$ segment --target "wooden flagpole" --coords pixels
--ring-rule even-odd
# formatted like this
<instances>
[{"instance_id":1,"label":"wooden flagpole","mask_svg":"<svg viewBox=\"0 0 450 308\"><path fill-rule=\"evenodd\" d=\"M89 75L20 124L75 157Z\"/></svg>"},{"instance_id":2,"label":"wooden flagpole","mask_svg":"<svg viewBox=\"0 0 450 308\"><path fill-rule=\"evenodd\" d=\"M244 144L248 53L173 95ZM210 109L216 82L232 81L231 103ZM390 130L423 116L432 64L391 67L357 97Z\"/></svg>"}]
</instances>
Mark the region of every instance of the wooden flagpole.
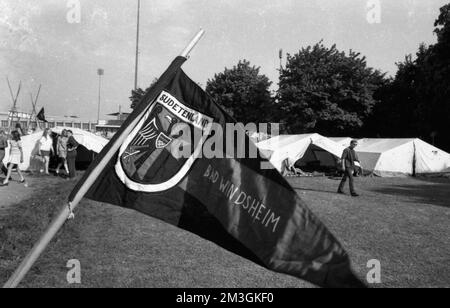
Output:
<instances>
[{"instance_id":1,"label":"wooden flagpole","mask_svg":"<svg viewBox=\"0 0 450 308\"><path fill-rule=\"evenodd\" d=\"M191 51L196 45L202 37L204 35L205 31L202 29L200 29L200 30L197 34L191 41L187 46L182 52L180 55L181 56L187 59L189 58L189 55Z\"/></svg>"},{"instance_id":2,"label":"wooden flagpole","mask_svg":"<svg viewBox=\"0 0 450 308\"><path fill-rule=\"evenodd\" d=\"M48 245L56 234L64 224L67 219L71 217L73 209L74 210L110 160L119 149L122 144L138 123L147 110L145 108L125 129L103 158L86 179L71 202L63 207L59 214L50 225L44 234L28 254L10 278L3 287L6 288L15 288L19 284ZM191 51L195 46L204 34L204 30L200 30L197 34L183 51L180 56L181 56L187 59Z\"/></svg>"}]
</instances>

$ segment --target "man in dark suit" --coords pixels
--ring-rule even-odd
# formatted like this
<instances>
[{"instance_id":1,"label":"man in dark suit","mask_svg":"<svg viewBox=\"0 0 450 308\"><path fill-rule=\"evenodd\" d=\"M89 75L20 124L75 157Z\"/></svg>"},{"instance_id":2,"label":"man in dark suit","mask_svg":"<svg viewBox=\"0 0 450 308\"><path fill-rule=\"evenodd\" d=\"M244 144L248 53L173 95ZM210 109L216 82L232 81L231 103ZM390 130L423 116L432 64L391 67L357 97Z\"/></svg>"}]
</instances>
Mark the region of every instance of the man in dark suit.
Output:
<instances>
[{"instance_id":1,"label":"man in dark suit","mask_svg":"<svg viewBox=\"0 0 450 308\"><path fill-rule=\"evenodd\" d=\"M76 177L76 165L77 149L79 145L79 144L75 139L73 136L73 132L71 130L67 130L68 139L67 144L67 161L69 172L69 179L70 177L72 179Z\"/></svg>"},{"instance_id":2,"label":"man in dark suit","mask_svg":"<svg viewBox=\"0 0 450 308\"><path fill-rule=\"evenodd\" d=\"M355 169L355 161L359 162L358 157L354 149L358 144L358 140L352 140L350 146L344 150L341 158L342 170L344 171L344 175L342 179L338 189L338 193L344 194L343 189L348 177L350 190L351 195L355 197L360 196L356 192L354 188L354 181L353 176Z\"/></svg>"}]
</instances>

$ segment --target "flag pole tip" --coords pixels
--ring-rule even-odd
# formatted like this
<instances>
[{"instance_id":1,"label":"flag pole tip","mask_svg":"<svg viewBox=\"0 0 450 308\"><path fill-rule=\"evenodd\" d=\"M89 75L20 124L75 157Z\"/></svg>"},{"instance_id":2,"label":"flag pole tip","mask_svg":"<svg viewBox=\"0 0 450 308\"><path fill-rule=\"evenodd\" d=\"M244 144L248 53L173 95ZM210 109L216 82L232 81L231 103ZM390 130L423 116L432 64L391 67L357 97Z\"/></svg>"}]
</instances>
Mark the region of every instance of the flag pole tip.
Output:
<instances>
[{"instance_id":1,"label":"flag pole tip","mask_svg":"<svg viewBox=\"0 0 450 308\"><path fill-rule=\"evenodd\" d=\"M191 51L202 37L206 31L201 28L197 33L195 36L183 51L180 55L185 58L188 59Z\"/></svg>"}]
</instances>

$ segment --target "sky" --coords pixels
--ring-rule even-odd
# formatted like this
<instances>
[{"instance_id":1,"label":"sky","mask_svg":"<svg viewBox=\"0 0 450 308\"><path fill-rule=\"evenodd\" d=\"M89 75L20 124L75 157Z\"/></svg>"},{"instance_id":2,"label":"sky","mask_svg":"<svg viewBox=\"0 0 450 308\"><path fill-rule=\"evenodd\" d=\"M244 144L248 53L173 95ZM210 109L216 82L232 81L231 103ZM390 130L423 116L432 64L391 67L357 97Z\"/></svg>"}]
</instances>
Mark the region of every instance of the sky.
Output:
<instances>
[{"instance_id":1,"label":"sky","mask_svg":"<svg viewBox=\"0 0 450 308\"><path fill-rule=\"evenodd\" d=\"M345 51L354 50L366 56L368 65L394 76L396 71L396 62L402 61L407 54L415 54L420 43L433 44L437 40L433 33L433 24L439 13L439 8L449 2L437 0L189 0L141 0L140 59L138 86L145 88L164 71L201 27L207 32L191 54L191 58L182 66L189 76L204 87L207 81L226 67L231 68L242 59L247 59L269 77L275 91L278 78L279 50L292 54L321 40L328 46L335 43L338 49ZM98 68L104 69L101 92L101 118L108 118L104 115L118 110L129 111L129 96L134 84L134 74L137 0L0 0L0 111L8 111L12 103L6 80L8 76L14 91L22 80L22 88L18 101L20 111L31 112L30 92L35 95L40 84L42 88L36 108L44 107L48 116L72 115L96 121L98 100Z\"/></svg>"}]
</instances>

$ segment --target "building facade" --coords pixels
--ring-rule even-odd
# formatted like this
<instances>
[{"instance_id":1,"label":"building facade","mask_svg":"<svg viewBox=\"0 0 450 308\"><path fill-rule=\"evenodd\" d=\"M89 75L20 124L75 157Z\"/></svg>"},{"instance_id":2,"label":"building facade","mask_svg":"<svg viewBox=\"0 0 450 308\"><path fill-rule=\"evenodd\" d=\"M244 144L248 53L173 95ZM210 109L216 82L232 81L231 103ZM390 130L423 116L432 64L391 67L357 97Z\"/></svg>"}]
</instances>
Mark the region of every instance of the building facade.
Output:
<instances>
[{"instance_id":1,"label":"building facade","mask_svg":"<svg viewBox=\"0 0 450 308\"><path fill-rule=\"evenodd\" d=\"M100 120L98 124L97 126L96 124L96 134L99 134L109 139L110 138L118 131L125 120L126 120L130 113L125 113L118 111L120 112L116 113L109 114L107 115L113 117L116 119L104 120Z\"/></svg>"},{"instance_id":2,"label":"building facade","mask_svg":"<svg viewBox=\"0 0 450 308\"><path fill-rule=\"evenodd\" d=\"M25 132L35 131L39 126L41 129L46 128L52 128L57 126L62 127L73 128L77 128L92 132L95 132L97 124L96 121L74 117L62 116L46 116L47 123L41 122L40 120L38 124L35 120L30 122L30 115L26 113L17 113L17 116L12 119L11 124L10 121L9 112L0 112L0 129L9 131L14 129L18 123L20 125L21 129Z\"/></svg>"}]
</instances>

